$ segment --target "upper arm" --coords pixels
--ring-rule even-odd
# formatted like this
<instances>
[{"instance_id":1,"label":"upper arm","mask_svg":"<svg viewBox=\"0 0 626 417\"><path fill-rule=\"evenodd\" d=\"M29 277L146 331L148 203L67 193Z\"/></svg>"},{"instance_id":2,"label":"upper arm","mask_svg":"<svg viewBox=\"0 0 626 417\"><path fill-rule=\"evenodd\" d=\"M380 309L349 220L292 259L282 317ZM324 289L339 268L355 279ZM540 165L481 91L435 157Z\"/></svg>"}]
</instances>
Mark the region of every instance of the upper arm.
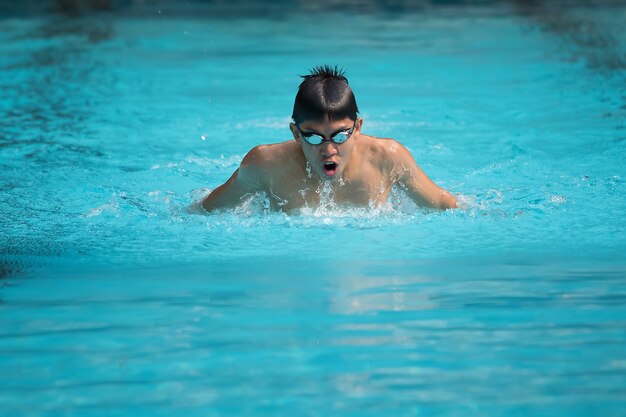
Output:
<instances>
[{"instance_id":1,"label":"upper arm","mask_svg":"<svg viewBox=\"0 0 626 417\"><path fill-rule=\"evenodd\" d=\"M216 209L234 207L240 203L242 198L249 194L263 190L263 171L262 167L263 157L263 147L257 146L250 151L244 158L240 166L225 183L216 188L202 200L201 205L207 211L211 211Z\"/></svg>"},{"instance_id":2,"label":"upper arm","mask_svg":"<svg viewBox=\"0 0 626 417\"><path fill-rule=\"evenodd\" d=\"M395 150L392 156L394 163L394 169L397 182L403 185L408 194L418 205L441 209L453 208L457 207L456 198L449 192L439 187L421 170L408 150L403 146L396 142Z\"/></svg>"}]
</instances>

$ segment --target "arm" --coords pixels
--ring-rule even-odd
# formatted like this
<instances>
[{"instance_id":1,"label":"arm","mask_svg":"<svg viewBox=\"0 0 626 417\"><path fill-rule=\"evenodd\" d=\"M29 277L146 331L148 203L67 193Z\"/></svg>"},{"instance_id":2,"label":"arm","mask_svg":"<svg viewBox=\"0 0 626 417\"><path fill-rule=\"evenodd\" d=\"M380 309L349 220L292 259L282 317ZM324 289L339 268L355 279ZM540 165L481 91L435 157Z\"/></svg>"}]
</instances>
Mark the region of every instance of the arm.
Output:
<instances>
[{"instance_id":1,"label":"arm","mask_svg":"<svg viewBox=\"0 0 626 417\"><path fill-rule=\"evenodd\" d=\"M425 173L421 170L408 150L403 146L397 142L394 158L394 163L397 174L397 181L403 185L408 195L417 205L440 209L457 208L457 200L451 193L439 187L427 177Z\"/></svg>"},{"instance_id":2,"label":"arm","mask_svg":"<svg viewBox=\"0 0 626 417\"><path fill-rule=\"evenodd\" d=\"M262 190L262 170L260 166L262 159L262 151L261 147L254 147L244 158L240 166L225 183L214 189L210 194L203 198L200 204L205 211L209 212L218 209L236 207L244 196Z\"/></svg>"}]
</instances>

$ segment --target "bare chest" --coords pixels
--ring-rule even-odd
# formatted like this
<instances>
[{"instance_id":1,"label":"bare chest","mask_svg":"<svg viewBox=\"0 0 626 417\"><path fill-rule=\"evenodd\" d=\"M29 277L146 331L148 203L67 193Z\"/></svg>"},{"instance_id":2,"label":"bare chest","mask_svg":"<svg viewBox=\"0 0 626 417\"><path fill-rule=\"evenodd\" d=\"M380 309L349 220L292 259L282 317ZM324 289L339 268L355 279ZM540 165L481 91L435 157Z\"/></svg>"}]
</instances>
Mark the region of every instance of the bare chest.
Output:
<instances>
[{"instance_id":1,"label":"bare chest","mask_svg":"<svg viewBox=\"0 0 626 417\"><path fill-rule=\"evenodd\" d=\"M274 210L288 211L305 207L316 208L322 205L334 204L340 206L347 206L368 207L372 205L376 206L387 201L391 185L388 180L381 175L349 180L338 179L334 181L321 181L306 177L296 179L278 178L271 182L267 195Z\"/></svg>"}]
</instances>

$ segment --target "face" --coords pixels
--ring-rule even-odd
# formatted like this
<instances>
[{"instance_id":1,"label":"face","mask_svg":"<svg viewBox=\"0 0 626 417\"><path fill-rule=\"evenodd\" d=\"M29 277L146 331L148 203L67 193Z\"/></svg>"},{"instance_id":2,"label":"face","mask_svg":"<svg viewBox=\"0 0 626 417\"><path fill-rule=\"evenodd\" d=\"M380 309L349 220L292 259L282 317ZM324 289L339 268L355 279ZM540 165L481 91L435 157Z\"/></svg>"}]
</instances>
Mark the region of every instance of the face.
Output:
<instances>
[{"instance_id":1,"label":"face","mask_svg":"<svg viewBox=\"0 0 626 417\"><path fill-rule=\"evenodd\" d=\"M355 142L359 138L362 119L358 118L356 122L348 118L341 120L331 121L326 118L322 122L312 121L305 121L296 126L293 122L290 127L295 139L301 146L306 159L313 170L320 178L327 180L339 178L344 171L349 161L353 151ZM308 143L302 135L312 134L322 136L324 139L321 144L315 145ZM329 140L339 133L349 133L352 129L352 133L344 143L336 143ZM314 135L313 139L318 139Z\"/></svg>"}]
</instances>

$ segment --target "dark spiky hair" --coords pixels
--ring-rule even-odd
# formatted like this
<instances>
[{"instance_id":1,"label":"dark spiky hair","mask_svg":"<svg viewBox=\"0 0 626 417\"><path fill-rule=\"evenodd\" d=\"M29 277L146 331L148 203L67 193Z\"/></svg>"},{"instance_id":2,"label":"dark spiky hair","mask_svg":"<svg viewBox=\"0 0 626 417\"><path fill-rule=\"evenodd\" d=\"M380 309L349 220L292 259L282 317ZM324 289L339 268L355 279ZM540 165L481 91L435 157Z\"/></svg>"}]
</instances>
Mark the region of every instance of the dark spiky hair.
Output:
<instances>
[{"instance_id":1,"label":"dark spiky hair","mask_svg":"<svg viewBox=\"0 0 626 417\"><path fill-rule=\"evenodd\" d=\"M306 79L304 80L314 77L319 77L323 79L328 79L333 78L340 79L348 83L348 82L345 76L345 69L341 68L336 65L333 68L329 65L319 65L310 70L310 74L306 75L301 75L300 77Z\"/></svg>"},{"instance_id":2,"label":"dark spiky hair","mask_svg":"<svg viewBox=\"0 0 626 417\"><path fill-rule=\"evenodd\" d=\"M355 121L357 117L358 109L354 95L345 76L345 71L337 66L321 65L313 68L308 75L300 76L304 79L300 85L295 99L292 117L297 125L307 120L323 121L325 117L332 121L348 118Z\"/></svg>"}]
</instances>

